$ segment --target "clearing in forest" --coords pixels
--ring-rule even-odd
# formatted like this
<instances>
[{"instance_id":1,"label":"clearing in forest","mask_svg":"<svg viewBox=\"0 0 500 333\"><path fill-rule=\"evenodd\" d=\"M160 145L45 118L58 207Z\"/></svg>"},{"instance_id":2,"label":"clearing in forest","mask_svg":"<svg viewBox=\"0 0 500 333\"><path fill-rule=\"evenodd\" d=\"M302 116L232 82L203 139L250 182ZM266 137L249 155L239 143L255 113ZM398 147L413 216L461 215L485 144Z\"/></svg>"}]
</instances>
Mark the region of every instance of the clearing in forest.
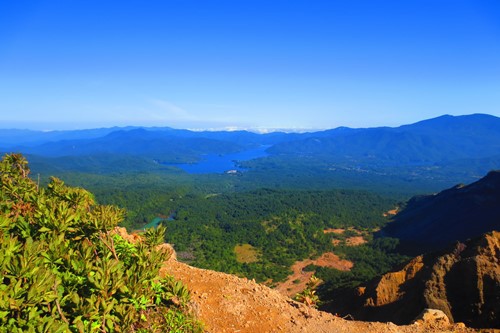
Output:
<instances>
[{"instance_id":1,"label":"clearing in forest","mask_svg":"<svg viewBox=\"0 0 500 333\"><path fill-rule=\"evenodd\" d=\"M236 258L239 263L250 263L257 262L259 259L260 253L258 249L249 244L242 244L240 245L236 245L234 249L235 255L236 253Z\"/></svg>"},{"instance_id":2,"label":"clearing in forest","mask_svg":"<svg viewBox=\"0 0 500 333\"><path fill-rule=\"evenodd\" d=\"M332 244L335 246L341 245L343 243L348 246L358 246L368 242L367 241L363 236L363 232L351 227L347 229L340 228L336 228L324 229L323 232L325 234L329 234L342 235L347 231L349 231L356 234L356 236L353 236L345 238L344 240L336 238L332 239Z\"/></svg>"},{"instance_id":3,"label":"clearing in forest","mask_svg":"<svg viewBox=\"0 0 500 333\"><path fill-rule=\"evenodd\" d=\"M353 236L355 237L350 237L346 239L345 244L348 246L358 246L368 242L361 236Z\"/></svg>"},{"instance_id":4,"label":"clearing in forest","mask_svg":"<svg viewBox=\"0 0 500 333\"><path fill-rule=\"evenodd\" d=\"M338 228L332 228L328 229L324 229L323 232L325 234L333 233L336 234L343 234L345 230L346 229Z\"/></svg>"},{"instance_id":5,"label":"clearing in forest","mask_svg":"<svg viewBox=\"0 0 500 333\"><path fill-rule=\"evenodd\" d=\"M386 217L396 215L399 211L399 206L397 206L393 209L383 213L383 216Z\"/></svg>"}]
</instances>

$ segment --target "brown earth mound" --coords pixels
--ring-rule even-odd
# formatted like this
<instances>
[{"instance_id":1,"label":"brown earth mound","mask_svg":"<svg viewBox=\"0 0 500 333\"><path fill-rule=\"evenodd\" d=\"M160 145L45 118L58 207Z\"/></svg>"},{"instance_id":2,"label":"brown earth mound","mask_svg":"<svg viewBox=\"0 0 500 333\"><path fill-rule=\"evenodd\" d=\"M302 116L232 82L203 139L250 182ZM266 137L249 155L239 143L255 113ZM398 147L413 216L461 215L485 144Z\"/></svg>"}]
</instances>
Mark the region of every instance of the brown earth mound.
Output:
<instances>
[{"instance_id":1,"label":"brown earth mound","mask_svg":"<svg viewBox=\"0 0 500 333\"><path fill-rule=\"evenodd\" d=\"M443 311L451 321L462 322L472 327L500 328L500 232L494 231L474 240L457 244L447 252L435 253L416 257L398 269L388 273L362 287L336 295L328 310L335 313L350 314L357 320L390 321L400 324L409 324L424 308L431 308Z\"/></svg>"}]
</instances>

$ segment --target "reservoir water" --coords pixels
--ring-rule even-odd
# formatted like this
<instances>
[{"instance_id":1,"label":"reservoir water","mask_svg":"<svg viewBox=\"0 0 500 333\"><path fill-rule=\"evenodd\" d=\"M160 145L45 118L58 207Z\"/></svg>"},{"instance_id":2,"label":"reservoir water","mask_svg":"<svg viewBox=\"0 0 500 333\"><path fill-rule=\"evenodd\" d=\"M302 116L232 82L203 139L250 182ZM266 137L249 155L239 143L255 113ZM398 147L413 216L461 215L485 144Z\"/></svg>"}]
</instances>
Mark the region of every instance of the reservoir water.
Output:
<instances>
[{"instance_id":1,"label":"reservoir water","mask_svg":"<svg viewBox=\"0 0 500 333\"><path fill-rule=\"evenodd\" d=\"M201 161L197 163L179 164L169 164L178 167L191 174L219 173L223 173L229 170L243 171L246 169L240 168L237 164L238 162L251 160L256 158L265 157L269 155L265 150L271 146L266 145L256 148L239 152L224 155L212 154L208 154L203 156Z\"/></svg>"}]
</instances>

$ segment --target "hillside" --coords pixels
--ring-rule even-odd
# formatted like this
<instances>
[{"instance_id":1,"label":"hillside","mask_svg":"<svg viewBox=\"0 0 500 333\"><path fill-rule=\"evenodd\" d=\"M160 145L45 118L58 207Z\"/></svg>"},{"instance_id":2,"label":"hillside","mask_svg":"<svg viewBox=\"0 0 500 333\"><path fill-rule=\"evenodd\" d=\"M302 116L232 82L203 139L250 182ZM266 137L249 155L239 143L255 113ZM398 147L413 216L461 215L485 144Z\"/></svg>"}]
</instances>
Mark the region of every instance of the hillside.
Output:
<instances>
[{"instance_id":1,"label":"hillside","mask_svg":"<svg viewBox=\"0 0 500 333\"><path fill-rule=\"evenodd\" d=\"M458 185L454 187L433 195L415 197L410 200L404 209L395 216L392 223L388 224L383 230L382 234L401 239L400 250L412 254L418 254L439 249L455 241L463 241L491 230L500 230L500 171L492 171L478 181L466 186Z\"/></svg>"},{"instance_id":2,"label":"hillside","mask_svg":"<svg viewBox=\"0 0 500 333\"><path fill-rule=\"evenodd\" d=\"M400 324L408 324L425 308L441 309L452 321L463 322L470 327L479 327L500 328L500 232L494 231L472 240L457 244L443 251L419 256L403 264L399 267L357 288L337 293L328 307L329 311L352 315L357 320L391 321Z\"/></svg>"},{"instance_id":3,"label":"hillside","mask_svg":"<svg viewBox=\"0 0 500 333\"><path fill-rule=\"evenodd\" d=\"M97 204L90 193L80 188L66 187L63 182L55 178L45 187L41 187L28 177L30 172L25 159L19 155L6 155L0 163L0 333L23 332L109 332L200 332L199 325L187 312L185 307L189 298L188 289L170 277L159 278L159 272L163 262L172 254L163 244L165 228L149 229L144 235L143 241L133 244L114 232L116 226L123 218L123 211L116 207Z\"/></svg>"}]
</instances>

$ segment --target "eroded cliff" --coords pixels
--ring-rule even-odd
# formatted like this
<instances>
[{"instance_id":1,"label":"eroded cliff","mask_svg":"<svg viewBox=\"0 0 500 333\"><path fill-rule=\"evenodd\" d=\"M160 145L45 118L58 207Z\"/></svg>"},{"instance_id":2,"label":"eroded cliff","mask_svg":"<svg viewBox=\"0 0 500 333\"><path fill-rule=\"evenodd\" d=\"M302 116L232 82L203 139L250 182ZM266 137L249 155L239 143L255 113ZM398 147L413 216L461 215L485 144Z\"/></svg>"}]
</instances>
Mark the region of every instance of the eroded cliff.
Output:
<instances>
[{"instance_id":1,"label":"eroded cliff","mask_svg":"<svg viewBox=\"0 0 500 333\"><path fill-rule=\"evenodd\" d=\"M493 231L473 240L456 244L445 251L419 256L409 261L393 271L386 274L357 289L339 293L329 307L329 311L350 315L359 320L389 321L400 324L409 324L425 308L439 309L445 313L451 321L462 322L472 327L500 328L500 232Z\"/></svg>"}]
</instances>

